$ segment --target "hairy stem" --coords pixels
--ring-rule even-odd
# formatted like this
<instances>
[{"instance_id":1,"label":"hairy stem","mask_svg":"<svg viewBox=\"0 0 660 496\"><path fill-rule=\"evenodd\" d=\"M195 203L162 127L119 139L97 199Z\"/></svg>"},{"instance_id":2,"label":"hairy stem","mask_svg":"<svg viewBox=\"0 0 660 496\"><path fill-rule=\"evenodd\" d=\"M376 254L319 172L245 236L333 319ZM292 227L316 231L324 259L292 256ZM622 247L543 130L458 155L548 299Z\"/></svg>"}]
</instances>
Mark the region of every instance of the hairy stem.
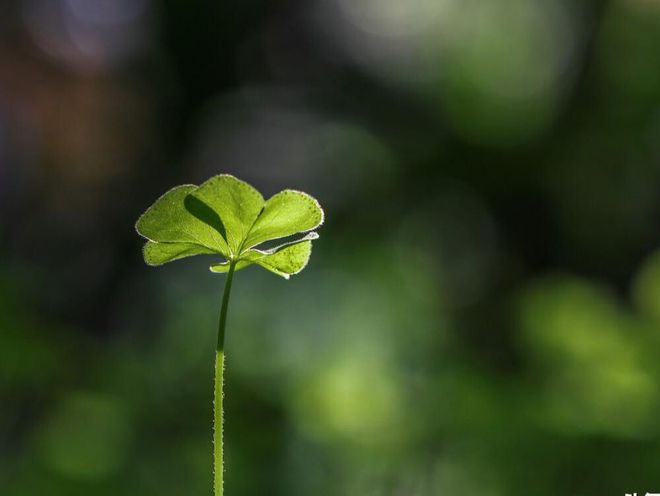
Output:
<instances>
[{"instance_id":1,"label":"hairy stem","mask_svg":"<svg viewBox=\"0 0 660 496\"><path fill-rule=\"evenodd\" d=\"M223 496L223 478L224 474L223 451L223 383L225 354L224 352L225 330L227 316L227 312L233 276L235 268L235 262L230 262L230 266L227 275L223 296L219 322L216 352L215 370L214 391L214 496Z\"/></svg>"}]
</instances>

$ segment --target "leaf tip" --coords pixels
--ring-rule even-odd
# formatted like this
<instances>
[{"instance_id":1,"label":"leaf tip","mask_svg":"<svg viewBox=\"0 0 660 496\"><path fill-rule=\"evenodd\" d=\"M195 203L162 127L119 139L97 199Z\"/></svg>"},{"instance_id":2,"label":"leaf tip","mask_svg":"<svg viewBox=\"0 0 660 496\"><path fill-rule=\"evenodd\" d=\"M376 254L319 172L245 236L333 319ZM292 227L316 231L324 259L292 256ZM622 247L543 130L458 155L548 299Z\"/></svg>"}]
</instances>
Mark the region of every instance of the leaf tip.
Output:
<instances>
[{"instance_id":1,"label":"leaf tip","mask_svg":"<svg viewBox=\"0 0 660 496\"><path fill-rule=\"evenodd\" d=\"M287 189L282 192L293 192L303 196L311 200L315 207L318 209L320 216L318 223L310 229L315 229L319 227L324 224L325 218L325 213L319 201L313 196L303 191L294 189Z\"/></svg>"}]
</instances>

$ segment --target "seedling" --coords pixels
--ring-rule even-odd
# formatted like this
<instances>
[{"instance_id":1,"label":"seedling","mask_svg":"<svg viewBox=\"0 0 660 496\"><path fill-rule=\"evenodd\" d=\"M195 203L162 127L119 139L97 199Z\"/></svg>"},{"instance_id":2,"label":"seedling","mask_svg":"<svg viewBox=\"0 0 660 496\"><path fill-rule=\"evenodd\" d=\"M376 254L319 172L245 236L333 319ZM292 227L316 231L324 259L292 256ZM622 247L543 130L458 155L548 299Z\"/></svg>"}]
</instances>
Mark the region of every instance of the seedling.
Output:
<instances>
[{"instance_id":1,"label":"seedling","mask_svg":"<svg viewBox=\"0 0 660 496\"><path fill-rule=\"evenodd\" d=\"M223 381L225 354L224 347L227 312L234 272L253 264L260 266L286 279L304 269L311 255L311 241L319 237L313 230L321 225L324 219L324 213L318 202L308 194L292 190L283 190L266 201L256 189L231 175L223 174L211 178L200 186L184 185L175 187L156 200L138 220L136 226L137 232L147 240L143 250L144 260L149 265L156 266L194 255L221 255L224 260L209 266L213 273L227 273L221 305L216 350L214 394L214 496L223 496ZM287 239L273 247L264 247L264 243Z\"/></svg>"}]
</instances>

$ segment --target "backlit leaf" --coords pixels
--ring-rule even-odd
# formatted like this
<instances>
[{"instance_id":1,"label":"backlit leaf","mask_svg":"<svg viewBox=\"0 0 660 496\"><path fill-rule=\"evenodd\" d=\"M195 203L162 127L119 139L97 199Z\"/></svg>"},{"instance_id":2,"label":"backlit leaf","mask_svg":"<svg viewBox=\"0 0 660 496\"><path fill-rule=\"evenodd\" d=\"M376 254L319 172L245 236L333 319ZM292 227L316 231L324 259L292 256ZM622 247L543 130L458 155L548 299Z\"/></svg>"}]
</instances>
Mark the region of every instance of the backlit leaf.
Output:
<instances>
[{"instance_id":1,"label":"backlit leaf","mask_svg":"<svg viewBox=\"0 0 660 496\"><path fill-rule=\"evenodd\" d=\"M266 255L258 259L254 262L270 271L287 279L292 275L299 273L304 269L308 262L311 255L311 242L310 240L287 246L272 254Z\"/></svg>"},{"instance_id":2,"label":"backlit leaf","mask_svg":"<svg viewBox=\"0 0 660 496\"><path fill-rule=\"evenodd\" d=\"M149 241L144 245L143 252L145 262L149 265L155 266L179 259L200 254L215 254L216 252L198 245L182 243L158 243Z\"/></svg>"},{"instance_id":3,"label":"backlit leaf","mask_svg":"<svg viewBox=\"0 0 660 496\"><path fill-rule=\"evenodd\" d=\"M318 239L318 233L312 232L300 239L288 242L267 250L251 249L244 253L235 270L239 270L251 264L255 263L287 279L292 275L301 271L306 265L309 259L311 252L311 240ZM229 271L229 262L219 263L210 267L211 272L221 273Z\"/></svg>"},{"instance_id":4,"label":"backlit leaf","mask_svg":"<svg viewBox=\"0 0 660 496\"><path fill-rule=\"evenodd\" d=\"M248 184L230 175L219 175L208 180L192 192L192 196L198 199L216 212L222 221L226 233L225 238L229 246L230 254L235 256L239 254L242 245L264 205L264 199L258 191Z\"/></svg>"},{"instance_id":5,"label":"backlit leaf","mask_svg":"<svg viewBox=\"0 0 660 496\"><path fill-rule=\"evenodd\" d=\"M293 190L285 190L271 197L266 203L263 210L254 224L245 244L248 249L265 241L286 237L296 233L310 231L322 224L324 217L323 212L318 202L312 197L305 193Z\"/></svg>"},{"instance_id":6,"label":"backlit leaf","mask_svg":"<svg viewBox=\"0 0 660 496\"><path fill-rule=\"evenodd\" d=\"M196 245L204 252L209 251L223 253L227 252L227 245L216 225L215 227L194 215L186 207L186 199L197 187L193 185L184 185L173 188L158 199L137 221L136 228L139 234L151 241L159 243L182 243Z\"/></svg>"},{"instance_id":7,"label":"backlit leaf","mask_svg":"<svg viewBox=\"0 0 660 496\"><path fill-rule=\"evenodd\" d=\"M311 241L318 238L318 234L311 231L323 223L324 215L319 203L311 196L299 191L285 190L265 201L260 193L250 185L232 176L224 174L209 179L200 186L185 185L174 188L163 195L141 216L136 225L137 232L147 239L143 252L146 263L150 265L159 265L182 258L201 254L222 255L226 260L210 266L212 272L220 273L227 272L233 263L236 271L255 263L285 278L300 271L307 265L311 252ZM264 242L291 237L297 234L303 236L269 248L258 248Z\"/></svg>"}]
</instances>

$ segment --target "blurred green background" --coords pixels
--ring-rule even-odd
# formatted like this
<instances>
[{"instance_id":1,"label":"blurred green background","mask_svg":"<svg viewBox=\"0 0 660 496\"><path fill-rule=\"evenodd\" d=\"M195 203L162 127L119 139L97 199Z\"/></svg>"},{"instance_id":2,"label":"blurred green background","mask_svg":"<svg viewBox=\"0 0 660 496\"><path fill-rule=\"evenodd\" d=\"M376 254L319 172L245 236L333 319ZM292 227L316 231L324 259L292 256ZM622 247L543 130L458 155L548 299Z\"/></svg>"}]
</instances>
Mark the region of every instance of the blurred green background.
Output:
<instances>
[{"instance_id":1,"label":"blurred green background","mask_svg":"<svg viewBox=\"0 0 660 496\"><path fill-rule=\"evenodd\" d=\"M211 274L203 256L152 270L143 264L134 220L156 197L176 183L198 183L219 172L233 173L269 195L289 186L315 195L328 215L308 269L288 282L254 268L238 274L229 315L226 419L227 495L271 496L590 495L660 492L660 149L660 0L301 0L297 1L3 0L0 18L0 496L211 495L211 416L214 343L223 277Z\"/></svg>"}]
</instances>

